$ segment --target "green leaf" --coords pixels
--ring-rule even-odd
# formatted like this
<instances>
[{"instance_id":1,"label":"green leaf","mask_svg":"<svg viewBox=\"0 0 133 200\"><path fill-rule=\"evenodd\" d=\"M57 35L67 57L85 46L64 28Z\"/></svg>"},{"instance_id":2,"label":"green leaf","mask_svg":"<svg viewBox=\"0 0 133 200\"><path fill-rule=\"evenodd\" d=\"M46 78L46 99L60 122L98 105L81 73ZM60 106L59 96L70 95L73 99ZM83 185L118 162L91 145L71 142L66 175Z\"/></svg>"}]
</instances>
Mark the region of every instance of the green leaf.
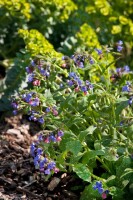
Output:
<instances>
[{"instance_id":1,"label":"green leaf","mask_svg":"<svg viewBox=\"0 0 133 200\"><path fill-rule=\"evenodd\" d=\"M93 125L91 126L90 126L85 130L80 132L79 139L81 141L83 141L86 136L89 135L93 134L94 130L98 127L94 127Z\"/></svg>"},{"instance_id":2,"label":"green leaf","mask_svg":"<svg viewBox=\"0 0 133 200\"><path fill-rule=\"evenodd\" d=\"M72 140L74 141L70 141L66 143L66 148L69 152L70 151L75 155L76 155L81 151L82 147L81 142L77 140Z\"/></svg>"},{"instance_id":3,"label":"green leaf","mask_svg":"<svg viewBox=\"0 0 133 200\"><path fill-rule=\"evenodd\" d=\"M104 155L105 154L104 150L91 150L87 152L86 152L83 157L83 159L88 160L89 160L96 157L98 155Z\"/></svg>"},{"instance_id":4,"label":"green leaf","mask_svg":"<svg viewBox=\"0 0 133 200\"><path fill-rule=\"evenodd\" d=\"M85 181L90 182L91 182L91 174L89 169L83 164L79 163L80 164L75 164L73 168L73 170L79 177Z\"/></svg>"},{"instance_id":5,"label":"green leaf","mask_svg":"<svg viewBox=\"0 0 133 200\"><path fill-rule=\"evenodd\" d=\"M116 108L115 112L116 116L120 116L118 115L121 114L122 110L128 106L128 99L125 100L125 97L123 101L123 98L122 97L121 99L120 97L119 102L116 106Z\"/></svg>"}]
</instances>

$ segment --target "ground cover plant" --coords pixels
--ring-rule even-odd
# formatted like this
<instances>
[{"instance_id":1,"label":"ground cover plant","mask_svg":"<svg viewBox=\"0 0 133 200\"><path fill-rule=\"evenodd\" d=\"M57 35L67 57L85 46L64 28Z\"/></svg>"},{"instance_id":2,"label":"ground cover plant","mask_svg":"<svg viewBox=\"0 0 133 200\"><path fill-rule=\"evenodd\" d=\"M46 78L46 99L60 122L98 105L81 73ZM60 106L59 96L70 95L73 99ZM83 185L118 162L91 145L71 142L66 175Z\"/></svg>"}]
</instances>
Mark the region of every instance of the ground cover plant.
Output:
<instances>
[{"instance_id":1,"label":"ground cover plant","mask_svg":"<svg viewBox=\"0 0 133 200\"><path fill-rule=\"evenodd\" d=\"M133 116L132 112L133 104L133 73L128 65L119 66L119 61L123 47L123 41L116 42L115 48L107 46L96 48L83 49L70 56L58 54L51 49L50 51L34 56L26 67L28 87L20 91L18 95L12 97L12 105L14 114L22 112L28 116L29 120L41 124L41 133L36 141L32 143L30 149L34 162L35 167L43 175L45 181L55 173L62 172L69 172L77 174L87 184L80 198L81 200L96 199L130 199L133 194L133 134ZM32 50L39 47L30 48L33 46L26 46Z\"/></svg>"}]
</instances>

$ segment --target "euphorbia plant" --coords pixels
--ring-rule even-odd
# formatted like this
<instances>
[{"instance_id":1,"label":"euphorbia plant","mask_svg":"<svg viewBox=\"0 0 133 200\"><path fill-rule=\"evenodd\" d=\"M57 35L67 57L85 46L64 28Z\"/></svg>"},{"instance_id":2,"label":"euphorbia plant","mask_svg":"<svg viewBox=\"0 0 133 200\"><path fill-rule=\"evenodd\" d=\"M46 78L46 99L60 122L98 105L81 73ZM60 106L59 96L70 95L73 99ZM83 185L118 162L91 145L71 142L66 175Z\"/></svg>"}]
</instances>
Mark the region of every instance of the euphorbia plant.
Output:
<instances>
[{"instance_id":1,"label":"euphorbia plant","mask_svg":"<svg viewBox=\"0 0 133 200\"><path fill-rule=\"evenodd\" d=\"M49 176L60 171L64 171L75 172L80 178L89 183L82 194L80 199L104 199L112 196L112 199L122 199L126 193L130 195L133 179L133 162L132 158L133 150L133 139L132 132L133 128L132 121L133 117L132 112L132 79L133 75L128 65L115 69L115 60L111 61L113 52L118 57L122 49L123 41L119 41L116 48L117 52L108 47L104 47L100 49L90 49L90 51L77 52L70 57L64 55L62 59L51 58L50 56L36 56L26 69L28 75L27 79L30 85L28 89L21 91L19 95L12 100L15 115L18 111L22 111L28 115L29 119L41 124L42 132L38 139L31 146L31 155L33 156L35 166L42 173Z\"/></svg>"}]
</instances>

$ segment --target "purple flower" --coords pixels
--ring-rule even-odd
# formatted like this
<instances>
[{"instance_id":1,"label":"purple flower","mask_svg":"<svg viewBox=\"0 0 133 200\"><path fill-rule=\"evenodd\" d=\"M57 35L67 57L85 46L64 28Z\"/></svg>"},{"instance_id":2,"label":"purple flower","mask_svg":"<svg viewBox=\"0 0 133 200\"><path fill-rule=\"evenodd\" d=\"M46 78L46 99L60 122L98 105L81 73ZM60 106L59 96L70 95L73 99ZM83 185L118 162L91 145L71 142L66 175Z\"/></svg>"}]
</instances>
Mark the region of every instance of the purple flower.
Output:
<instances>
[{"instance_id":1,"label":"purple flower","mask_svg":"<svg viewBox=\"0 0 133 200\"><path fill-rule=\"evenodd\" d=\"M125 72L129 72L130 70L129 66L127 65L123 67L123 68Z\"/></svg>"},{"instance_id":2,"label":"purple flower","mask_svg":"<svg viewBox=\"0 0 133 200\"><path fill-rule=\"evenodd\" d=\"M68 80L68 84L70 87L74 84L72 80Z\"/></svg>"},{"instance_id":3,"label":"purple flower","mask_svg":"<svg viewBox=\"0 0 133 200\"><path fill-rule=\"evenodd\" d=\"M30 101L29 104L32 106L38 106L40 102L38 97L34 98L36 99Z\"/></svg>"},{"instance_id":4,"label":"purple flower","mask_svg":"<svg viewBox=\"0 0 133 200\"><path fill-rule=\"evenodd\" d=\"M30 64L34 67L36 65L33 59Z\"/></svg>"},{"instance_id":5,"label":"purple flower","mask_svg":"<svg viewBox=\"0 0 133 200\"><path fill-rule=\"evenodd\" d=\"M43 135L41 133L38 137L38 141L40 142L43 141Z\"/></svg>"},{"instance_id":6,"label":"purple flower","mask_svg":"<svg viewBox=\"0 0 133 200\"><path fill-rule=\"evenodd\" d=\"M43 158L45 159L41 160L39 164L40 168L40 169L44 168L44 163L45 165L48 161L48 159L47 158Z\"/></svg>"},{"instance_id":7,"label":"purple flower","mask_svg":"<svg viewBox=\"0 0 133 200\"><path fill-rule=\"evenodd\" d=\"M19 107L19 106L16 102L12 102L11 105L14 109L18 109Z\"/></svg>"},{"instance_id":8,"label":"purple flower","mask_svg":"<svg viewBox=\"0 0 133 200\"><path fill-rule=\"evenodd\" d=\"M123 47L121 46L117 46L117 51L120 52L122 51Z\"/></svg>"},{"instance_id":9,"label":"purple flower","mask_svg":"<svg viewBox=\"0 0 133 200\"><path fill-rule=\"evenodd\" d=\"M33 74L29 74L28 77L28 82L32 82L34 78L35 75Z\"/></svg>"},{"instance_id":10,"label":"purple flower","mask_svg":"<svg viewBox=\"0 0 133 200\"><path fill-rule=\"evenodd\" d=\"M131 106L133 102L133 97L130 97L128 101L128 104Z\"/></svg>"},{"instance_id":11,"label":"purple flower","mask_svg":"<svg viewBox=\"0 0 133 200\"><path fill-rule=\"evenodd\" d=\"M37 151L37 155L39 155L43 154L43 150L40 148L38 148Z\"/></svg>"},{"instance_id":12,"label":"purple flower","mask_svg":"<svg viewBox=\"0 0 133 200\"><path fill-rule=\"evenodd\" d=\"M62 137L64 134L64 132L60 130L59 130L57 134L58 134L58 136Z\"/></svg>"},{"instance_id":13,"label":"purple flower","mask_svg":"<svg viewBox=\"0 0 133 200\"><path fill-rule=\"evenodd\" d=\"M90 61L90 64L94 64L94 61L91 57L89 61Z\"/></svg>"},{"instance_id":14,"label":"purple flower","mask_svg":"<svg viewBox=\"0 0 133 200\"><path fill-rule=\"evenodd\" d=\"M47 113L51 111L49 107L47 107L46 110Z\"/></svg>"},{"instance_id":15,"label":"purple flower","mask_svg":"<svg viewBox=\"0 0 133 200\"><path fill-rule=\"evenodd\" d=\"M34 143L32 143L30 147L30 154L34 157L35 156L35 152L36 148Z\"/></svg>"},{"instance_id":16,"label":"purple flower","mask_svg":"<svg viewBox=\"0 0 133 200\"><path fill-rule=\"evenodd\" d=\"M82 80L78 79L77 81L79 86L83 85L82 84Z\"/></svg>"},{"instance_id":17,"label":"purple flower","mask_svg":"<svg viewBox=\"0 0 133 200\"><path fill-rule=\"evenodd\" d=\"M51 170L54 168L55 168L56 165L55 162L51 161L53 162L48 163L47 168Z\"/></svg>"},{"instance_id":18,"label":"purple flower","mask_svg":"<svg viewBox=\"0 0 133 200\"><path fill-rule=\"evenodd\" d=\"M121 73L122 72L122 68L116 68L116 73Z\"/></svg>"},{"instance_id":19,"label":"purple flower","mask_svg":"<svg viewBox=\"0 0 133 200\"><path fill-rule=\"evenodd\" d=\"M80 68L84 68L84 63L83 62L79 62L78 65Z\"/></svg>"},{"instance_id":20,"label":"purple flower","mask_svg":"<svg viewBox=\"0 0 133 200\"><path fill-rule=\"evenodd\" d=\"M76 76L75 72L70 72L69 75L70 78L75 78Z\"/></svg>"},{"instance_id":21,"label":"purple flower","mask_svg":"<svg viewBox=\"0 0 133 200\"><path fill-rule=\"evenodd\" d=\"M39 165L40 157L40 155L36 155L36 157L34 157L34 165L37 166Z\"/></svg>"},{"instance_id":22,"label":"purple flower","mask_svg":"<svg viewBox=\"0 0 133 200\"><path fill-rule=\"evenodd\" d=\"M42 124L45 122L43 117L39 117L41 118L38 118L38 122Z\"/></svg>"},{"instance_id":23,"label":"purple flower","mask_svg":"<svg viewBox=\"0 0 133 200\"><path fill-rule=\"evenodd\" d=\"M46 70L45 70L42 68L40 68L40 73L45 76L46 74Z\"/></svg>"},{"instance_id":24,"label":"purple flower","mask_svg":"<svg viewBox=\"0 0 133 200\"><path fill-rule=\"evenodd\" d=\"M123 41L119 40L117 44L119 45L123 45Z\"/></svg>"},{"instance_id":25,"label":"purple flower","mask_svg":"<svg viewBox=\"0 0 133 200\"><path fill-rule=\"evenodd\" d=\"M32 97L33 93L34 92L29 92L31 93L25 94L22 95L22 99L26 102L29 103Z\"/></svg>"},{"instance_id":26,"label":"purple flower","mask_svg":"<svg viewBox=\"0 0 133 200\"><path fill-rule=\"evenodd\" d=\"M122 92L129 92L130 90L130 89L129 85L126 85L122 87Z\"/></svg>"},{"instance_id":27,"label":"purple flower","mask_svg":"<svg viewBox=\"0 0 133 200\"><path fill-rule=\"evenodd\" d=\"M122 51L123 47L123 45L122 47L123 43L120 39L117 44L117 51L120 52Z\"/></svg>"},{"instance_id":28,"label":"purple flower","mask_svg":"<svg viewBox=\"0 0 133 200\"><path fill-rule=\"evenodd\" d=\"M17 110L13 110L13 115L17 115Z\"/></svg>"},{"instance_id":29,"label":"purple flower","mask_svg":"<svg viewBox=\"0 0 133 200\"><path fill-rule=\"evenodd\" d=\"M101 55L102 54L102 50L100 49L96 49L98 48L94 49L97 51L98 55Z\"/></svg>"},{"instance_id":30,"label":"purple flower","mask_svg":"<svg viewBox=\"0 0 133 200\"><path fill-rule=\"evenodd\" d=\"M102 186L102 182L97 181L95 185L94 184L93 189L96 190L97 189L100 194L102 194L104 190L103 190Z\"/></svg>"},{"instance_id":31,"label":"purple flower","mask_svg":"<svg viewBox=\"0 0 133 200\"><path fill-rule=\"evenodd\" d=\"M50 170L51 169L47 169L43 172L47 175L49 175L51 173Z\"/></svg>"},{"instance_id":32,"label":"purple flower","mask_svg":"<svg viewBox=\"0 0 133 200\"><path fill-rule=\"evenodd\" d=\"M85 92L87 91L87 87L86 86L82 86L81 89L84 93Z\"/></svg>"},{"instance_id":33,"label":"purple flower","mask_svg":"<svg viewBox=\"0 0 133 200\"><path fill-rule=\"evenodd\" d=\"M55 142L56 142L56 139L54 135L50 135L49 138L50 141Z\"/></svg>"}]
</instances>

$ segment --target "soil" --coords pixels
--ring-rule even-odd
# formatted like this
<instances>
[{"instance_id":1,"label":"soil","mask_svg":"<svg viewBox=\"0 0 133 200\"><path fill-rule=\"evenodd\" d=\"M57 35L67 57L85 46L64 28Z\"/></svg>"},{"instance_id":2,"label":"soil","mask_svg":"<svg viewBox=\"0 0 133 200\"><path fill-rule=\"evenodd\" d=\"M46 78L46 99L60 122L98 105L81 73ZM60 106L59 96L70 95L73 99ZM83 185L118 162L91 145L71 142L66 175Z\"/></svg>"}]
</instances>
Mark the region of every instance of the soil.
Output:
<instances>
[{"instance_id":1,"label":"soil","mask_svg":"<svg viewBox=\"0 0 133 200\"><path fill-rule=\"evenodd\" d=\"M53 175L50 179L46 180L45 176L39 173L34 167L33 160L31 156L29 151L30 145L37 137L40 131L39 125L28 121L22 114L17 116L11 116L5 117L0 123L0 200L44 200L80 200L80 195L83 190L85 186L83 182L74 174L64 173L59 172L59 173Z\"/></svg>"}]
</instances>

